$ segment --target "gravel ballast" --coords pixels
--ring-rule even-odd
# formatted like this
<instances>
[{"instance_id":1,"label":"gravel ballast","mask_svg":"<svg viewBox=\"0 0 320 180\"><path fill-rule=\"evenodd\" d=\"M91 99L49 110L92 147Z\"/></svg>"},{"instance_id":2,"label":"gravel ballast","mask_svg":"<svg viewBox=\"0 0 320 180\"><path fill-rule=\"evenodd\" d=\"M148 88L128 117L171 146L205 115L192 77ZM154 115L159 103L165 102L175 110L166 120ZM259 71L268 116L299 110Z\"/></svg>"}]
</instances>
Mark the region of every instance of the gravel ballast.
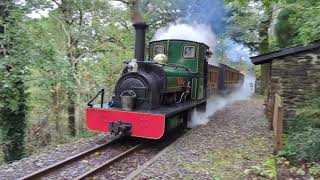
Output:
<instances>
[{"instance_id":1,"label":"gravel ballast","mask_svg":"<svg viewBox=\"0 0 320 180\"><path fill-rule=\"evenodd\" d=\"M253 98L249 100L238 101L215 113L207 124L193 130L171 147L167 152L151 165L141 172L135 179L246 179L248 170L255 166L263 165L270 158L273 151L272 142L272 133L268 128L268 123L264 115L263 99Z\"/></svg>"},{"instance_id":2,"label":"gravel ballast","mask_svg":"<svg viewBox=\"0 0 320 180\"><path fill-rule=\"evenodd\" d=\"M102 134L97 136L90 138L78 141L78 142L61 145L57 145L54 147L49 147L43 150L39 153L31 155L30 157L24 158L22 160L14 162L9 164L3 165L0 168L0 179L4 179L8 180L20 178L27 175L32 173L40 169L51 165L55 163L68 158L81 152L85 151L89 149L105 143L112 140L111 136ZM74 168L74 172L78 171Z\"/></svg>"}]
</instances>

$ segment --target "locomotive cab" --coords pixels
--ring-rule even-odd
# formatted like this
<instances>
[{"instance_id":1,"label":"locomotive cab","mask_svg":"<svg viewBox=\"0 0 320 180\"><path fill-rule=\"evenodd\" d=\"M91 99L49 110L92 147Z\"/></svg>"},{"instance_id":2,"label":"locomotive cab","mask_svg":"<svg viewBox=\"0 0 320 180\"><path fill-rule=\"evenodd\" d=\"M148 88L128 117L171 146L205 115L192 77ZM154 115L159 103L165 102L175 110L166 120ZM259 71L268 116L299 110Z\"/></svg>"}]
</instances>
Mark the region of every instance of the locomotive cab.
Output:
<instances>
[{"instance_id":1,"label":"locomotive cab","mask_svg":"<svg viewBox=\"0 0 320 180\"><path fill-rule=\"evenodd\" d=\"M206 98L207 66L207 61L206 52L208 52L209 48L206 44L193 41L170 39L166 40L154 41L149 42L149 56L148 60L149 62L153 61L156 56L160 54L164 54L167 58L165 72L166 70L167 91L170 92L170 90L176 91L181 85L190 87L190 99L194 100ZM187 69L189 75L185 75L181 72L178 72L176 67L174 66L178 66Z\"/></svg>"}]
</instances>

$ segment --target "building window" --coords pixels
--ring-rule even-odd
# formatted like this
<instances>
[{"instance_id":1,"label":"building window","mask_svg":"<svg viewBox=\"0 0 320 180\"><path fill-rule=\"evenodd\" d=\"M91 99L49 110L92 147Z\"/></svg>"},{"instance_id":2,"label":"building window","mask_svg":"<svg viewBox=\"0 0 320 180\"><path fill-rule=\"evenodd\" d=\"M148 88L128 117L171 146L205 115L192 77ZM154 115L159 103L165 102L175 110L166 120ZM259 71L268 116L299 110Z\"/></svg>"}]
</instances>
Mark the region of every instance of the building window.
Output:
<instances>
[{"instance_id":1,"label":"building window","mask_svg":"<svg viewBox=\"0 0 320 180\"><path fill-rule=\"evenodd\" d=\"M183 53L183 57L186 58L195 58L195 46L184 46Z\"/></svg>"},{"instance_id":2,"label":"building window","mask_svg":"<svg viewBox=\"0 0 320 180\"><path fill-rule=\"evenodd\" d=\"M158 54L165 54L165 50L164 45L155 45L154 48L154 56Z\"/></svg>"}]
</instances>

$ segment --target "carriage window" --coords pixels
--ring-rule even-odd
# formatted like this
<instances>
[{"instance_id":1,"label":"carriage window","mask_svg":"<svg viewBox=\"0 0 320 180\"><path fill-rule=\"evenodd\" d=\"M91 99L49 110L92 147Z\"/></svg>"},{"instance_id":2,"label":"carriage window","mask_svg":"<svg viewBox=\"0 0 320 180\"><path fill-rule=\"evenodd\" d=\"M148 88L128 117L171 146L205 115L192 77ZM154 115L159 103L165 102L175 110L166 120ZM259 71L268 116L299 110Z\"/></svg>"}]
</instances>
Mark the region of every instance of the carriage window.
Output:
<instances>
[{"instance_id":1,"label":"carriage window","mask_svg":"<svg viewBox=\"0 0 320 180\"><path fill-rule=\"evenodd\" d=\"M184 58L195 58L195 46L184 46L183 55Z\"/></svg>"},{"instance_id":2,"label":"carriage window","mask_svg":"<svg viewBox=\"0 0 320 180\"><path fill-rule=\"evenodd\" d=\"M154 56L158 54L165 54L164 45L155 45L154 48Z\"/></svg>"}]
</instances>

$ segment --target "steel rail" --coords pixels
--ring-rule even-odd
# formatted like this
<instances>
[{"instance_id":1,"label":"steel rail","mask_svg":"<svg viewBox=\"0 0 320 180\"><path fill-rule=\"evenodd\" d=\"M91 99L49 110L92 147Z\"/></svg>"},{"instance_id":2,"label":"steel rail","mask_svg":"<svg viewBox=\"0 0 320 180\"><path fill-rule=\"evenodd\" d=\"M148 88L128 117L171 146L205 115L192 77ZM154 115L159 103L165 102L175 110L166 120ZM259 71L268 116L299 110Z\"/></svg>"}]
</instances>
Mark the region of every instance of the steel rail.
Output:
<instances>
[{"instance_id":1,"label":"steel rail","mask_svg":"<svg viewBox=\"0 0 320 180\"><path fill-rule=\"evenodd\" d=\"M45 167L39 170L32 173L21 178L18 179L20 180L29 180L33 179L38 178L55 170L65 165L73 162L83 157L98 151L113 144L114 143L121 138L113 138L112 141L105 143L96 147L91 148L85 151L70 157L64 160L58 162L47 167Z\"/></svg>"},{"instance_id":2,"label":"steel rail","mask_svg":"<svg viewBox=\"0 0 320 180\"><path fill-rule=\"evenodd\" d=\"M138 149L144 145L144 143L141 143L137 145L122 153L116 156L111 159L100 165L95 167L86 173L82 175L75 178L75 180L80 180L88 178L102 169L103 169L111 165L117 161L122 159L124 158L131 153Z\"/></svg>"}]
</instances>

